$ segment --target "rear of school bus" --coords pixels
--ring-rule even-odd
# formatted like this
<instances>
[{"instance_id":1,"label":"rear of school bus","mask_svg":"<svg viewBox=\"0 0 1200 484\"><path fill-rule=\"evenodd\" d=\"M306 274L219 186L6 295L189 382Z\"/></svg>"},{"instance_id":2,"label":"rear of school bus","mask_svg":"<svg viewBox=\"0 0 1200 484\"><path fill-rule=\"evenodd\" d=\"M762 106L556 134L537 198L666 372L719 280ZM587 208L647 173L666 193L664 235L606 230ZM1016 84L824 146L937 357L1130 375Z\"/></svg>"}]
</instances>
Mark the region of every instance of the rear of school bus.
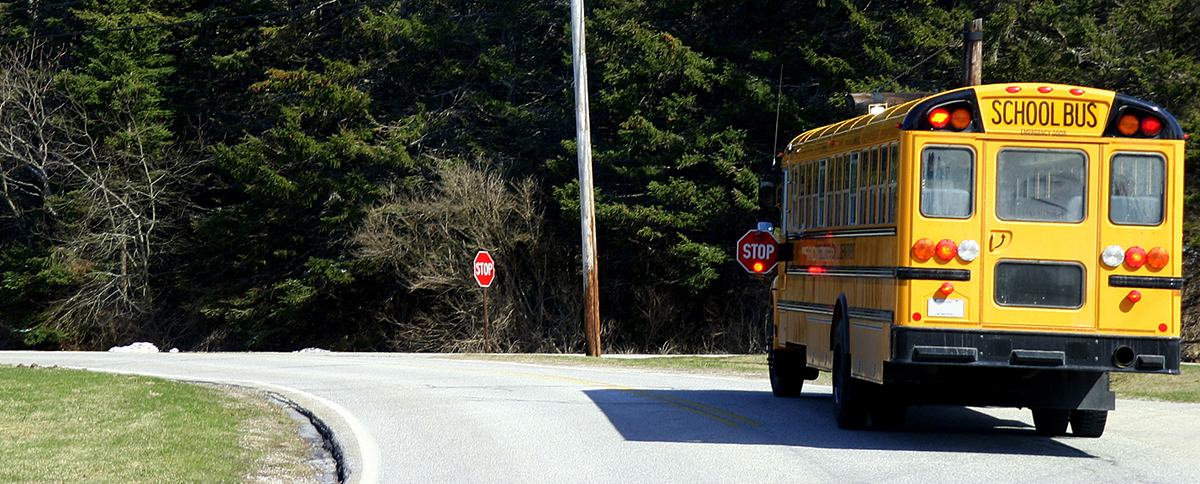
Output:
<instances>
[{"instance_id":1,"label":"rear of school bus","mask_svg":"<svg viewBox=\"0 0 1200 484\"><path fill-rule=\"evenodd\" d=\"M1173 116L1146 102L1098 89L1046 84L1010 84L971 87L930 97L912 107L901 127L901 194L897 236L910 250L899 250L898 268L918 276L898 280L895 320L884 360L883 392L859 392L858 397L872 400L870 408L900 408L909 403L948 403L1031 408L1039 434L1063 435L1069 422L1076 435L1099 436L1116 399L1108 387L1108 372L1179 373L1184 136ZM875 363L869 352L854 356L856 367Z\"/></svg>"}]
</instances>

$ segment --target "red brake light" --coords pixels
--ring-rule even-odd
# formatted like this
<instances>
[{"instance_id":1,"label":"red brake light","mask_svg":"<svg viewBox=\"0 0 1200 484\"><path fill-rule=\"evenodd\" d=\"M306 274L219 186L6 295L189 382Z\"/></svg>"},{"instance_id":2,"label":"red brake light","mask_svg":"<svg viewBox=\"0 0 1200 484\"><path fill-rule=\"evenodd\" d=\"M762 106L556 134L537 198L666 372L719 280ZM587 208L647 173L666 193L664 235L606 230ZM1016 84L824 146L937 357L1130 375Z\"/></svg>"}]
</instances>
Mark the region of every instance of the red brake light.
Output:
<instances>
[{"instance_id":1,"label":"red brake light","mask_svg":"<svg viewBox=\"0 0 1200 484\"><path fill-rule=\"evenodd\" d=\"M1140 301L1142 297L1140 291L1135 290L1131 290L1127 295L1127 299L1131 302L1136 303Z\"/></svg>"},{"instance_id":2,"label":"red brake light","mask_svg":"<svg viewBox=\"0 0 1200 484\"><path fill-rule=\"evenodd\" d=\"M951 117L950 113L946 109L938 108L930 112L928 119L932 127L936 129L940 129L944 128L949 124Z\"/></svg>"},{"instance_id":3,"label":"red brake light","mask_svg":"<svg viewBox=\"0 0 1200 484\"><path fill-rule=\"evenodd\" d=\"M957 244L953 241L949 239L944 239L937 243L935 250L936 254L939 259L948 261L953 259L957 253Z\"/></svg>"},{"instance_id":4,"label":"red brake light","mask_svg":"<svg viewBox=\"0 0 1200 484\"><path fill-rule=\"evenodd\" d=\"M1162 123L1156 116L1147 116L1140 121L1141 132L1145 135L1150 137L1157 136L1161 131L1162 127Z\"/></svg>"},{"instance_id":5,"label":"red brake light","mask_svg":"<svg viewBox=\"0 0 1200 484\"><path fill-rule=\"evenodd\" d=\"M1139 268L1145 265L1147 257L1146 251L1142 248L1138 246L1133 246L1126 250L1125 263L1132 268Z\"/></svg>"}]
</instances>

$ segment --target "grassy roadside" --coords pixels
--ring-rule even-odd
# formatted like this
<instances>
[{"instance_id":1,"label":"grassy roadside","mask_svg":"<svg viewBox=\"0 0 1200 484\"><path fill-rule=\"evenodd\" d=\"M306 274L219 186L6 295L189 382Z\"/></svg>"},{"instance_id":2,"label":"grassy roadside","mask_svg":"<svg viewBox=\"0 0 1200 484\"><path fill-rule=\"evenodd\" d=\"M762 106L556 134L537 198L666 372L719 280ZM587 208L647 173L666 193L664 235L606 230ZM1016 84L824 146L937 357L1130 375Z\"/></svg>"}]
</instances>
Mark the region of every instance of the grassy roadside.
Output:
<instances>
[{"instance_id":1,"label":"grassy roadside","mask_svg":"<svg viewBox=\"0 0 1200 484\"><path fill-rule=\"evenodd\" d=\"M474 354L447 356L453 358L488 359L517 362L555 365L653 369L730 376L768 377L766 355L698 356L665 356L628 358L618 355L609 357L595 358L573 355L489 355ZM1190 403L1200 403L1200 366L1184 365L1181 375L1131 374L1112 373L1112 388L1122 398L1151 399ZM815 384L830 385L829 374L823 372Z\"/></svg>"},{"instance_id":2,"label":"grassy roadside","mask_svg":"<svg viewBox=\"0 0 1200 484\"><path fill-rule=\"evenodd\" d=\"M275 447L287 446L289 439L296 439L296 423L261 397L145 377L50 368L0 367L0 448L0 482L175 483L242 483L265 472L277 476L302 473L303 469L280 470L277 463L268 462Z\"/></svg>"}]
</instances>

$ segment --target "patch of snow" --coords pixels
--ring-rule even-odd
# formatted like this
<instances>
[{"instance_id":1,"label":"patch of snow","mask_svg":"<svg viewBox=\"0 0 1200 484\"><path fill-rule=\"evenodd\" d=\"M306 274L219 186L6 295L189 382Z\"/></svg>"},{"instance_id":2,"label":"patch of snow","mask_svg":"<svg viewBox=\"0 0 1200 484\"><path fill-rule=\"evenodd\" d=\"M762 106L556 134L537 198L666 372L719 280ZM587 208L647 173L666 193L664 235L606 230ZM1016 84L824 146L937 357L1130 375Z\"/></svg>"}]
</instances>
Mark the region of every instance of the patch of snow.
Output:
<instances>
[{"instance_id":1,"label":"patch of snow","mask_svg":"<svg viewBox=\"0 0 1200 484\"><path fill-rule=\"evenodd\" d=\"M151 343L147 342L137 342L127 346L113 347L107 351L117 353L157 353L160 351L158 347Z\"/></svg>"},{"instance_id":2,"label":"patch of snow","mask_svg":"<svg viewBox=\"0 0 1200 484\"><path fill-rule=\"evenodd\" d=\"M330 353L331 351L326 349L310 347L311 348L306 348L298 351L294 351L294 353Z\"/></svg>"}]
</instances>

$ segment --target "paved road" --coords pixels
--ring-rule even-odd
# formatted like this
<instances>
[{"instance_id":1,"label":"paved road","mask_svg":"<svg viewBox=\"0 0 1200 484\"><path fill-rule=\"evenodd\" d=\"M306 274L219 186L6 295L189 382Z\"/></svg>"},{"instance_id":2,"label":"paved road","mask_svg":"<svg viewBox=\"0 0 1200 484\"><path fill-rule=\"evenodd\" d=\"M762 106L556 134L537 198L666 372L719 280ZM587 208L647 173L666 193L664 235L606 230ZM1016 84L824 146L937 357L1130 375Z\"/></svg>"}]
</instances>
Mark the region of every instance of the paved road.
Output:
<instances>
[{"instance_id":1,"label":"paved road","mask_svg":"<svg viewBox=\"0 0 1200 484\"><path fill-rule=\"evenodd\" d=\"M1046 438L1035 435L1028 410L924 406L911 409L905 430L899 432L841 431L834 426L828 387L809 386L800 399L772 398L766 378L719 378L640 371L530 365L387 354L143 354L0 352L0 364L54 365L251 385L283 393L310 409L330 425L348 457L349 483L679 482L684 483L908 483L921 484L987 482L1052 484L1057 483L1200 483L1200 405L1120 400L1102 439Z\"/></svg>"}]
</instances>

